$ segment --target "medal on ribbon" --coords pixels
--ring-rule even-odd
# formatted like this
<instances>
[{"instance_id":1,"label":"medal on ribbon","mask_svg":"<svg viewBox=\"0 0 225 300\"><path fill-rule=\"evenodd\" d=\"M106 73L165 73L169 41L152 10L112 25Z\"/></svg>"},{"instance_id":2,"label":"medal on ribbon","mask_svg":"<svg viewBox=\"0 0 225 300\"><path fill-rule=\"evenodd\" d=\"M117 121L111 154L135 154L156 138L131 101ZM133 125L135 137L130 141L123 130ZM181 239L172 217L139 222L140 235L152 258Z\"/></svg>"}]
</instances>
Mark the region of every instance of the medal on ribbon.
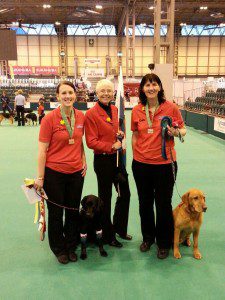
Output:
<instances>
[{"instance_id":1,"label":"medal on ribbon","mask_svg":"<svg viewBox=\"0 0 225 300\"><path fill-rule=\"evenodd\" d=\"M69 135L69 142L68 140L69 145L70 145L74 144L74 140L73 136L75 125L75 118L74 109L72 109L70 118L71 122L71 124L69 124L68 120L64 111L62 107L63 106L60 106L60 110L62 118L62 120L63 120L66 127L67 131Z\"/></svg>"},{"instance_id":2,"label":"medal on ribbon","mask_svg":"<svg viewBox=\"0 0 225 300\"><path fill-rule=\"evenodd\" d=\"M148 134L153 134L154 132L152 125L153 122L151 121L149 114L149 105L147 101L146 105L145 110L147 122L149 126L149 127L147 131ZM154 116L159 106L157 102L156 108L155 106L155 110L152 114L152 120L154 119Z\"/></svg>"}]
</instances>

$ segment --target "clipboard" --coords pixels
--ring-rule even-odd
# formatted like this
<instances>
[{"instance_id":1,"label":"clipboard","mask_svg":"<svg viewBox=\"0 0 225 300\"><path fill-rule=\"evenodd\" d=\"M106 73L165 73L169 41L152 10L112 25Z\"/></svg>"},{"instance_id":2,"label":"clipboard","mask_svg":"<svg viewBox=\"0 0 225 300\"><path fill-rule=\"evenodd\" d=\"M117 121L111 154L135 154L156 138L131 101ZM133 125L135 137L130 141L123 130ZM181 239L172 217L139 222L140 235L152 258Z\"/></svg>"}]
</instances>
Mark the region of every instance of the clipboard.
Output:
<instances>
[{"instance_id":1,"label":"clipboard","mask_svg":"<svg viewBox=\"0 0 225 300\"><path fill-rule=\"evenodd\" d=\"M28 187L24 184L22 185L21 186L21 187L25 195L28 200L29 203L32 204L36 203L37 202L41 201L42 197L46 198L44 199L48 199L48 198L44 190L44 194L41 196L34 187L30 188Z\"/></svg>"}]
</instances>

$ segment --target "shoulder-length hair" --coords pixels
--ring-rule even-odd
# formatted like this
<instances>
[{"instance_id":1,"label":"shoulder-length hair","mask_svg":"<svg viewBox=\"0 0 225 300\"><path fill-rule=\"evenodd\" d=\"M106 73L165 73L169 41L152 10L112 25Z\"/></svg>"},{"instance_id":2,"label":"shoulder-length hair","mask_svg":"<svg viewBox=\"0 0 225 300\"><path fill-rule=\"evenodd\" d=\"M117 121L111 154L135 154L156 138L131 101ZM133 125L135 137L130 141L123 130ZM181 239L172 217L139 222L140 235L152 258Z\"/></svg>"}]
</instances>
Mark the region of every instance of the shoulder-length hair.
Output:
<instances>
[{"instance_id":1,"label":"shoulder-length hair","mask_svg":"<svg viewBox=\"0 0 225 300\"><path fill-rule=\"evenodd\" d=\"M73 88L73 89L76 94L76 89L73 83L69 81L63 81L59 83L56 89L56 93L59 94L59 90L60 86L65 85L67 85Z\"/></svg>"},{"instance_id":2,"label":"shoulder-length hair","mask_svg":"<svg viewBox=\"0 0 225 300\"><path fill-rule=\"evenodd\" d=\"M158 93L158 100L159 104L160 104L166 101L164 91L161 80L160 79L156 74L152 73L150 74L146 74L142 79L139 88L139 96L140 102L144 105L146 105L147 101L147 98L144 92L143 93L143 88L145 84L149 81L151 83L155 82L159 85L160 89L160 90Z\"/></svg>"}]
</instances>

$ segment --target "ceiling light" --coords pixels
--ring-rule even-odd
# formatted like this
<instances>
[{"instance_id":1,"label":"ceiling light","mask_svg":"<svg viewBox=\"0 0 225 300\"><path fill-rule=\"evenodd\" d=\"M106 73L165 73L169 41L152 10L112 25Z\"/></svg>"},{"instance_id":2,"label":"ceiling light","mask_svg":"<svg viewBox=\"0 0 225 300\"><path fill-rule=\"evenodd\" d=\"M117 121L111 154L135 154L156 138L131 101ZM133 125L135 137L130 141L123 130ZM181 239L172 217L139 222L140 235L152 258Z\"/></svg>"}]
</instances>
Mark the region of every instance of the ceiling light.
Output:
<instances>
[{"instance_id":1,"label":"ceiling light","mask_svg":"<svg viewBox=\"0 0 225 300\"><path fill-rule=\"evenodd\" d=\"M102 5L97 4L95 7L97 8L95 9L102 9Z\"/></svg>"},{"instance_id":2,"label":"ceiling light","mask_svg":"<svg viewBox=\"0 0 225 300\"><path fill-rule=\"evenodd\" d=\"M184 23L180 23L180 26L186 26L188 24Z\"/></svg>"},{"instance_id":3,"label":"ceiling light","mask_svg":"<svg viewBox=\"0 0 225 300\"><path fill-rule=\"evenodd\" d=\"M149 9L152 10L154 9L154 6L150 6Z\"/></svg>"},{"instance_id":4,"label":"ceiling light","mask_svg":"<svg viewBox=\"0 0 225 300\"><path fill-rule=\"evenodd\" d=\"M202 6L201 5L200 10L207 10L209 8L206 6Z\"/></svg>"},{"instance_id":5,"label":"ceiling light","mask_svg":"<svg viewBox=\"0 0 225 300\"><path fill-rule=\"evenodd\" d=\"M56 25L58 26L62 24L58 21L56 21L55 24Z\"/></svg>"},{"instance_id":6,"label":"ceiling light","mask_svg":"<svg viewBox=\"0 0 225 300\"><path fill-rule=\"evenodd\" d=\"M47 4L43 4L43 8L46 9L47 8L51 8L51 5Z\"/></svg>"},{"instance_id":7,"label":"ceiling light","mask_svg":"<svg viewBox=\"0 0 225 300\"><path fill-rule=\"evenodd\" d=\"M18 26L19 24L19 22L12 22L13 27L14 26Z\"/></svg>"},{"instance_id":8,"label":"ceiling light","mask_svg":"<svg viewBox=\"0 0 225 300\"><path fill-rule=\"evenodd\" d=\"M225 25L225 23L221 23L220 22L219 27L224 27Z\"/></svg>"},{"instance_id":9,"label":"ceiling light","mask_svg":"<svg viewBox=\"0 0 225 300\"><path fill-rule=\"evenodd\" d=\"M87 9L87 12L94 14L100 14L100 13L90 9Z\"/></svg>"}]
</instances>

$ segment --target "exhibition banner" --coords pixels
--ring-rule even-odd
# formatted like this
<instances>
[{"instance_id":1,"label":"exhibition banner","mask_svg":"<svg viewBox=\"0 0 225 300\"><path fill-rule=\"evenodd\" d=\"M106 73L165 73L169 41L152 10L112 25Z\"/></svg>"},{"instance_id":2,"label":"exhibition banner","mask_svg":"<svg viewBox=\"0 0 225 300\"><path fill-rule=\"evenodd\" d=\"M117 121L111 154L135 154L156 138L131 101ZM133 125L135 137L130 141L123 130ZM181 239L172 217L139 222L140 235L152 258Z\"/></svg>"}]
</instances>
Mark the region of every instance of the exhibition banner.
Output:
<instances>
[{"instance_id":1,"label":"exhibition banner","mask_svg":"<svg viewBox=\"0 0 225 300\"><path fill-rule=\"evenodd\" d=\"M28 75L33 74L32 67L30 66L14 66L12 67L13 69L13 75Z\"/></svg>"},{"instance_id":2,"label":"exhibition banner","mask_svg":"<svg viewBox=\"0 0 225 300\"><path fill-rule=\"evenodd\" d=\"M214 120L214 130L222 133L225 133L225 118L219 118L215 117Z\"/></svg>"},{"instance_id":3,"label":"exhibition banner","mask_svg":"<svg viewBox=\"0 0 225 300\"><path fill-rule=\"evenodd\" d=\"M42 66L38 66L36 67L35 68L35 74L38 75L58 75L58 67Z\"/></svg>"}]
</instances>

